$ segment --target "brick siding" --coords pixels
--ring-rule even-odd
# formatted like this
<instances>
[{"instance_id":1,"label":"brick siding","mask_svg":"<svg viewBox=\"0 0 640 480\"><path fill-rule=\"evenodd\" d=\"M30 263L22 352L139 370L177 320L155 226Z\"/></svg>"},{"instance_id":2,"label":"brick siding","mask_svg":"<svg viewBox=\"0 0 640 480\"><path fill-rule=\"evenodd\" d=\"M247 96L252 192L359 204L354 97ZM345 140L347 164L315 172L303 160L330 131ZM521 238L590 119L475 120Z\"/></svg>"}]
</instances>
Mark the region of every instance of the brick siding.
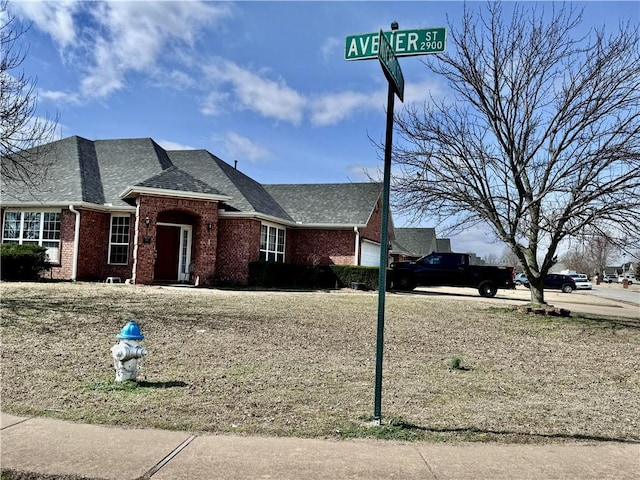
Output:
<instances>
[{"instance_id":1,"label":"brick siding","mask_svg":"<svg viewBox=\"0 0 640 480\"><path fill-rule=\"evenodd\" d=\"M336 265L351 265L355 263L355 233L353 229L347 230L288 229L287 233L288 251L287 263L301 264Z\"/></svg>"},{"instance_id":2,"label":"brick siding","mask_svg":"<svg viewBox=\"0 0 640 480\"><path fill-rule=\"evenodd\" d=\"M155 255L155 249L158 221L163 221L169 223L187 224L192 226L192 250L193 278L203 285L212 283L216 270L218 235L218 203L212 201L142 195L137 198L138 217L140 225L137 243L134 247L135 267L133 273L133 282L141 284L152 284L154 279ZM150 220L150 226L146 227L144 220L147 216ZM150 239L149 243L144 242L146 237Z\"/></svg>"},{"instance_id":3,"label":"brick siding","mask_svg":"<svg viewBox=\"0 0 640 480\"><path fill-rule=\"evenodd\" d=\"M244 284L248 283L249 269L249 263L259 259L261 221L254 219L228 219L224 218L219 220L218 231L218 262L216 274L216 280Z\"/></svg>"}]
</instances>

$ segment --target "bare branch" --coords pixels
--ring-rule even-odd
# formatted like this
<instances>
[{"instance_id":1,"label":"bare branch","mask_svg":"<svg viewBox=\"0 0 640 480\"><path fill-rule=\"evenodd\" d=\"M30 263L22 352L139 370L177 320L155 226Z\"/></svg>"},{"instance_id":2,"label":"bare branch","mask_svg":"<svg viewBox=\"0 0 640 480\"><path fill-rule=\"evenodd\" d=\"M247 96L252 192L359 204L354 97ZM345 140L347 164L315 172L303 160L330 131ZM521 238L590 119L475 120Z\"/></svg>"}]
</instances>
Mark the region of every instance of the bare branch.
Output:
<instances>
[{"instance_id":1,"label":"bare branch","mask_svg":"<svg viewBox=\"0 0 640 480\"><path fill-rule=\"evenodd\" d=\"M0 162L0 171L3 184L21 184L31 189L37 188L38 184L46 175L48 164L43 158L39 146L55 139L58 117L53 118L37 116L37 104L36 79L27 77L24 72L19 70L28 53L20 44L21 37L29 30L22 25L7 11L7 2L0 2Z\"/></svg>"},{"instance_id":2,"label":"bare branch","mask_svg":"<svg viewBox=\"0 0 640 480\"><path fill-rule=\"evenodd\" d=\"M444 100L427 102L422 109L409 105L397 116L394 160L402 173L394 178L395 206L401 211L411 210L436 221L485 223L514 251L531 281L533 301L543 301L542 280L556 261L556 251L563 240L596 230L607 231L622 223L629 225L637 239L640 229L640 120L640 34L637 26L623 25L608 37L603 30L594 29L585 35L576 33L583 14L571 6L551 4L551 11L513 4L513 13L507 21L500 2L490 2L478 12L466 6L460 29L449 26L447 53L431 56L424 62L429 69L445 78L454 96Z\"/></svg>"}]
</instances>

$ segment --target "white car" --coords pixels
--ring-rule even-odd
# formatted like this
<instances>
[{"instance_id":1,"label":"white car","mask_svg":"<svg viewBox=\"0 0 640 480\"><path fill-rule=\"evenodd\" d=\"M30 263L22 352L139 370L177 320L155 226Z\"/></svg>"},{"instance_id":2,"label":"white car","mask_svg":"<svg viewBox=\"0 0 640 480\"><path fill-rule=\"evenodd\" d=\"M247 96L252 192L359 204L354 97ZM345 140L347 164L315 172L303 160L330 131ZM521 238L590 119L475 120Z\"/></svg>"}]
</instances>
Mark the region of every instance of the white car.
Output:
<instances>
[{"instance_id":1,"label":"white car","mask_svg":"<svg viewBox=\"0 0 640 480\"><path fill-rule=\"evenodd\" d=\"M575 282L577 290L578 289L592 289L592 285L588 278L585 274L570 274L569 276L573 278Z\"/></svg>"},{"instance_id":2,"label":"white car","mask_svg":"<svg viewBox=\"0 0 640 480\"><path fill-rule=\"evenodd\" d=\"M624 283L622 282L626 279L627 280L629 285L634 285L632 284L637 283L637 280L635 278L631 277L629 277L619 276L617 281L619 282L617 283Z\"/></svg>"}]
</instances>

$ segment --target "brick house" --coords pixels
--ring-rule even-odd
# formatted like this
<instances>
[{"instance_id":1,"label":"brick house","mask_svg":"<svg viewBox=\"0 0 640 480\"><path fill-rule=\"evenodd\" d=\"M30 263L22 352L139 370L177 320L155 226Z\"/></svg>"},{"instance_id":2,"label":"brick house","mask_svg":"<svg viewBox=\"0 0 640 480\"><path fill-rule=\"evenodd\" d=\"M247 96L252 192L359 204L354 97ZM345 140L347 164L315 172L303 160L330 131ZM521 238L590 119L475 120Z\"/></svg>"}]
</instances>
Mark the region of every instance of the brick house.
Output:
<instances>
[{"instance_id":1,"label":"brick house","mask_svg":"<svg viewBox=\"0 0 640 480\"><path fill-rule=\"evenodd\" d=\"M102 140L93 141L74 136L46 145L43 151L51 166L35 191L2 184L2 242L39 244L46 247L52 264L50 276L56 279L104 281L107 277L131 279L133 283L179 282L209 284L221 279L242 284L248 281L249 263L258 260L304 264L378 265L381 221L381 185L377 183L262 185L206 150L166 151L150 138ZM389 237L393 238L393 224L391 220Z\"/></svg>"}]
</instances>

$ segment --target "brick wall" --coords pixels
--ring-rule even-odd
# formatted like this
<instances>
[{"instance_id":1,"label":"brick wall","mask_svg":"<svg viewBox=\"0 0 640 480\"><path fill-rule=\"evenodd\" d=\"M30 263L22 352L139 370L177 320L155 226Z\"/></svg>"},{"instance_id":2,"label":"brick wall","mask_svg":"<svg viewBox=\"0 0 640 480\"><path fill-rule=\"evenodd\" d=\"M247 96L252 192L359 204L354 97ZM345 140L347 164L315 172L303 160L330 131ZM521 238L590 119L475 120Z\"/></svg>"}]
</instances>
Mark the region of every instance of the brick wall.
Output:
<instances>
[{"instance_id":1,"label":"brick wall","mask_svg":"<svg viewBox=\"0 0 640 480\"><path fill-rule=\"evenodd\" d=\"M80 214L80 226L78 260L76 280L85 281L103 281L109 276L117 276L124 279L131 277L132 262L131 254L133 243L133 216L131 216L131 228L129 261L127 265L108 265L108 255L111 213L86 210L78 210ZM61 219L61 226L60 263L51 268L51 277L55 279L71 279L73 272L74 239L76 215L68 209L63 209Z\"/></svg>"},{"instance_id":2,"label":"brick wall","mask_svg":"<svg viewBox=\"0 0 640 480\"><path fill-rule=\"evenodd\" d=\"M361 239L367 239L377 243L381 243L382 217L382 203L380 199L375 207L374 211L371 215L368 223L366 227L359 229L360 233ZM391 222L389 222L389 234L391 234Z\"/></svg>"},{"instance_id":3,"label":"brick wall","mask_svg":"<svg viewBox=\"0 0 640 480\"><path fill-rule=\"evenodd\" d=\"M248 267L250 262L257 261L259 257L261 222L255 219L231 219L221 218L218 225L218 261L216 273L216 279L228 281L235 283L246 284L248 281L249 271Z\"/></svg>"},{"instance_id":4,"label":"brick wall","mask_svg":"<svg viewBox=\"0 0 640 480\"><path fill-rule=\"evenodd\" d=\"M166 222L192 225L192 248L193 278L198 279L200 284L208 284L212 282L216 271L218 236L218 202L200 200L142 195L137 199L138 217L140 221L137 243L134 247L135 265L133 276L134 283L147 284L153 283L154 276L156 235L159 218ZM150 226L146 227L144 220L148 216L150 220ZM145 237L149 238L149 242L145 242Z\"/></svg>"},{"instance_id":5,"label":"brick wall","mask_svg":"<svg viewBox=\"0 0 640 480\"><path fill-rule=\"evenodd\" d=\"M316 263L324 265L334 264L339 265L352 265L360 262L355 257L355 233L353 229L333 230L305 229L287 229L287 263L304 264ZM381 238L381 230L382 210L381 201L378 202L367 225L359 229L360 240L366 239L380 244ZM391 231L391 223L388 227Z\"/></svg>"},{"instance_id":6,"label":"brick wall","mask_svg":"<svg viewBox=\"0 0 640 480\"><path fill-rule=\"evenodd\" d=\"M340 265L354 265L355 245L355 233L353 229L345 230L289 229L287 233L288 250L287 263L301 264Z\"/></svg>"}]
</instances>

